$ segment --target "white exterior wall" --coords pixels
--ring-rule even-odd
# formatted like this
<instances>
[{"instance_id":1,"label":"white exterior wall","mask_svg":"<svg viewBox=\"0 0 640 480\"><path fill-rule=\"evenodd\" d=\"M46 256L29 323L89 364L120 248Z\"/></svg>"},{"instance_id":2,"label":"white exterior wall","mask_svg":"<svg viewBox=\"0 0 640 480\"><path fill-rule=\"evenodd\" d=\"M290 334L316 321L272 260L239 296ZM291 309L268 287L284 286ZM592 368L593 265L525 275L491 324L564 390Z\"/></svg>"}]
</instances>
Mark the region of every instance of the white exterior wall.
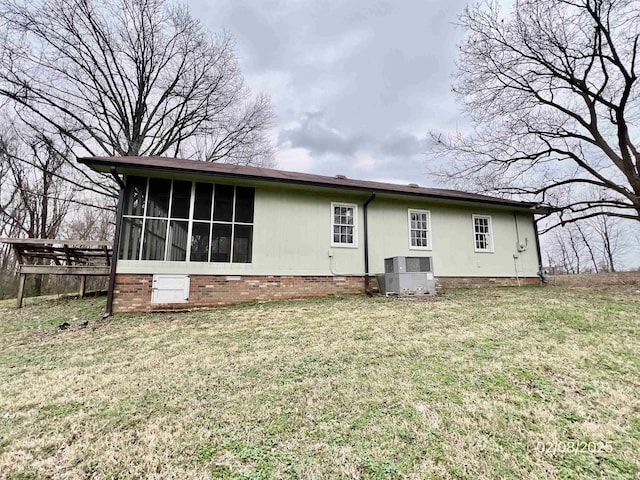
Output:
<instances>
[{"instance_id":1,"label":"white exterior wall","mask_svg":"<svg viewBox=\"0 0 640 480\"><path fill-rule=\"evenodd\" d=\"M363 204L369 195L363 192L353 193L320 189L261 184L256 186L254 219L253 262L249 264L143 261L118 260L117 273L165 273L188 274L253 275L362 275L364 271L364 245ZM516 231L513 210L479 204L472 206L458 202L447 202L408 197L379 195L369 205L369 222L370 274L384 272L383 258L400 255L433 256L436 276L500 276L511 277L515 275L513 255L517 253ZM331 247L331 202L357 203L357 248ZM533 216L527 212L520 212L518 218L521 242L528 241L527 251L518 253L518 275L533 277L538 271ZM410 250L409 245L408 208L430 210L432 251ZM478 253L474 252L473 214L492 215L494 253Z\"/></svg>"}]
</instances>

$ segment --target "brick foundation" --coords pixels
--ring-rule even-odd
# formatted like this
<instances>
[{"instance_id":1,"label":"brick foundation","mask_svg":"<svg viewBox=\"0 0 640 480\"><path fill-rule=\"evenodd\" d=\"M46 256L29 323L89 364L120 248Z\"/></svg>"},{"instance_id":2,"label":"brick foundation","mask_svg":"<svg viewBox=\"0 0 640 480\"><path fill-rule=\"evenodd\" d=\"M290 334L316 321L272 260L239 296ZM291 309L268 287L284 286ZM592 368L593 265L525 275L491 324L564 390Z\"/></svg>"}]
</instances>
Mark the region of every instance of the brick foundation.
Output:
<instances>
[{"instance_id":1,"label":"brick foundation","mask_svg":"<svg viewBox=\"0 0 640 480\"><path fill-rule=\"evenodd\" d=\"M144 274L117 274L115 284L113 309L115 313L138 311L169 310L228 305L254 301L276 300L348 294L362 294L364 290L364 279L360 276L259 276L190 275L190 293L188 303L165 304L151 304L152 275ZM370 280L372 288L377 289L377 282L374 277Z\"/></svg>"},{"instance_id":2,"label":"brick foundation","mask_svg":"<svg viewBox=\"0 0 640 480\"><path fill-rule=\"evenodd\" d=\"M116 274L113 308L114 313L141 311L176 310L194 308L228 305L254 301L261 301L364 293L364 280L362 276L249 276L215 275L191 275L189 303L162 304L151 304L151 295L153 275L147 274ZM437 289L465 287L516 286L517 282L515 278L460 277L436 277ZM520 280L521 284L538 284L538 278L525 278ZM369 279L372 291L377 292L378 286L374 275Z\"/></svg>"}]
</instances>

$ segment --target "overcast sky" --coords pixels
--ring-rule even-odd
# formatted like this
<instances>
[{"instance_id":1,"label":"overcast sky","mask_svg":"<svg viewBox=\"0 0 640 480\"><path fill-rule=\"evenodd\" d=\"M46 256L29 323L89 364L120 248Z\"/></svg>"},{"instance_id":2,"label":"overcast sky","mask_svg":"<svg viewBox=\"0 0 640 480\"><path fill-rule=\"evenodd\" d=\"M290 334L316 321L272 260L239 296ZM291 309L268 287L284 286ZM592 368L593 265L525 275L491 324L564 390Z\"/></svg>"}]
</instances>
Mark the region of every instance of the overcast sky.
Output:
<instances>
[{"instance_id":1,"label":"overcast sky","mask_svg":"<svg viewBox=\"0 0 640 480\"><path fill-rule=\"evenodd\" d=\"M452 24L468 2L461 0L438 1L314 0L189 0L193 15L212 31L229 30L235 38L240 64L248 85L255 91L263 91L271 96L277 117L274 138L277 147L276 158L278 168L327 175L343 174L351 178L437 185L426 173L429 130L450 130L465 122L451 92L451 76L454 70L456 44L462 39L462 31Z\"/></svg>"},{"instance_id":2,"label":"overcast sky","mask_svg":"<svg viewBox=\"0 0 640 480\"><path fill-rule=\"evenodd\" d=\"M470 0L198 0L186 0L197 18L212 31L228 30L237 42L236 51L247 83L255 91L263 91L271 96L277 117L274 132L277 168L327 175L343 174L351 178L403 183L417 183L423 186L441 186L428 170L429 131L451 131L468 125L451 91L452 75L455 71L456 49L465 33L453 24ZM623 264L638 265L640 246L627 249ZM512 0L500 0L506 13ZM629 233L628 245L637 245L637 240ZM637 232L637 224L632 223L630 230ZM553 240L546 235L545 243Z\"/></svg>"}]
</instances>

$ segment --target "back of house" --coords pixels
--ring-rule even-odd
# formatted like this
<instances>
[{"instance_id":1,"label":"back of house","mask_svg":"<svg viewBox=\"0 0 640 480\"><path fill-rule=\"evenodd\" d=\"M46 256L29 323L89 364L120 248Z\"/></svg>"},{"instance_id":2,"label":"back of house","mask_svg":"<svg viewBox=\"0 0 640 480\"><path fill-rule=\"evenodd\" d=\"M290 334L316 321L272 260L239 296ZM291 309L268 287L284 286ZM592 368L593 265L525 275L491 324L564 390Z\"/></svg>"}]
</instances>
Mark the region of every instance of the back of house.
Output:
<instances>
[{"instance_id":1,"label":"back of house","mask_svg":"<svg viewBox=\"0 0 640 480\"><path fill-rule=\"evenodd\" d=\"M385 273L385 259L393 257L430 257L438 287L500 285L538 282L539 248L534 219L537 205L457 191L363 181L259 168L155 157L92 157L79 160L96 171L110 172L124 184L117 221L119 225L111 296L113 312L199 307L253 301L339 294L357 294L377 287L375 274Z\"/></svg>"}]
</instances>

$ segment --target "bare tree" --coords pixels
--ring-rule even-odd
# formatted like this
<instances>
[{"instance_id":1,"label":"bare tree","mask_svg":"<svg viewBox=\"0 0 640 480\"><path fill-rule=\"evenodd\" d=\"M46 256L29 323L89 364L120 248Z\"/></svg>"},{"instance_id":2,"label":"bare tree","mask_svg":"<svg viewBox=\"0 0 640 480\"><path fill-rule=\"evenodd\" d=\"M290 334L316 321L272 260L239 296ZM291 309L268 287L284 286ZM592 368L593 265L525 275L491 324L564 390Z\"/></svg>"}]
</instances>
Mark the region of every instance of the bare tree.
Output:
<instances>
[{"instance_id":1,"label":"bare tree","mask_svg":"<svg viewBox=\"0 0 640 480\"><path fill-rule=\"evenodd\" d=\"M32 238L54 238L70 208L73 199L74 191L62 180L65 176L64 172L67 167L65 155L61 155L50 139L42 135L27 138L0 138L0 159L3 165L4 173L2 192L0 196L0 217L10 230Z\"/></svg>"},{"instance_id":2,"label":"bare tree","mask_svg":"<svg viewBox=\"0 0 640 480\"><path fill-rule=\"evenodd\" d=\"M214 36L206 32L185 7L173 5L166 0L0 0L0 24L3 32L0 53L0 94L26 124L44 126L48 135L61 137L65 149L77 155L105 156L192 156L198 151L206 160L248 164L270 163L272 151L267 135L273 119L269 99L263 95L252 97L244 82L235 57L232 38L228 33ZM113 186L103 181L93 181L93 189L113 195ZM93 174L83 171L85 183L94 180Z\"/></svg>"},{"instance_id":3,"label":"bare tree","mask_svg":"<svg viewBox=\"0 0 640 480\"><path fill-rule=\"evenodd\" d=\"M67 216L68 219L63 226L61 235L64 238L89 240L94 241L110 241L113 237L115 225L114 225L112 212L93 208L85 208L77 208L72 216Z\"/></svg>"},{"instance_id":4,"label":"bare tree","mask_svg":"<svg viewBox=\"0 0 640 480\"><path fill-rule=\"evenodd\" d=\"M557 232L555 232L555 240L557 244L558 250L558 256L560 260L560 264L562 267L565 273L571 274L575 273L574 266L574 260L570 253L565 241L565 238Z\"/></svg>"},{"instance_id":5,"label":"bare tree","mask_svg":"<svg viewBox=\"0 0 640 480\"><path fill-rule=\"evenodd\" d=\"M599 248L602 259L601 264L606 271L615 272L618 270L617 261L624 253L627 247L625 240L623 237L622 226L611 217L601 216L590 219L589 223L591 228L599 242Z\"/></svg>"},{"instance_id":6,"label":"bare tree","mask_svg":"<svg viewBox=\"0 0 640 480\"><path fill-rule=\"evenodd\" d=\"M638 70L638 45L640 30L640 4L634 0L519 0L508 17L501 14L498 2L485 3L466 9L459 22L469 36L460 46L459 68L454 89L474 125L472 134L433 135L441 147L435 153L450 153L456 160L443 175L455 184L462 182L478 190L510 195L520 195L556 206L558 215L546 228L595 216L613 216L640 221L640 160L637 123L639 111ZM595 187L601 194L585 196L585 187ZM569 199L562 191L571 188Z\"/></svg>"},{"instance_id":7,"label":"bare tree","mask_svg":"<svg viewBox=\"0 0 640 480\"><path fill-rule=\"evenodd\" d=\"M568 229L557 229L552 232L550 240L550 244L547 249L547 256L549 265L554 273L577 274L581 273L580 264L582 252L582 246L574 236L572 231Z\"/></svg>"},{"instance_id":8,"label":"bare tree","mask_svg":"<svg viewBox=\"0 0 640 480\"><path fill-rule=\"evenodd\" d=\"M580 239L584 244L589 255L589 258L593 266L595 273L599 273L598 264L596 258L595 251L592 245L592 242L589 241L587 235L583 226L581 226L580 221L574 224Z\"/></svg>"},{"instance_id":9,"label":"bare tree","mask_svg":"<svg viewBox=\"0 0 640 480\"><path fill-rule=\"evenodd\" d=\"M629 269L634 266L623 263L628 259L633 247L633 229L638 223L634 221L603 215L568 223L561 228L557 228L545 235L544 242L550 267L557 267L565 273L587 273L591 271L598 273L602 271L612 272Z\"/></svg>"},{"instance_id":10,"label":"bare tree","mask_svg":"<svg viewBox=\"0 0 640 480\"><path fill-rule=\"evenodd\" d=\"M0 192L0 219L3 225L2 233L13 237L24 236L31 238L55 238L72 205L75 191L66 180L65 170L69 169L65 152L60 153L60 149L56 148L52 140L41 134L35 134L29 137L16 136L9 138L5 136L0 137L0 160L3 166L2 190ZM11 254L8 250L4 250L4 257L1 263L4 271L12 270L13 264ZM38 275L35 280L36 293L40 292L43 278Z\"/></svg>"},{"instance_id":11,"label":"bare tree","mask_svg":"<svg viewBox=\"0 0 640 480\"><path fill-rule=\"evenodd\" d=\"M2 152L6 150L6 144L4 139L0 139L0 237L16 237L19 233L19 229L18 225L3 213L5 206L12 202L17 193L11 184L11 172ZM14 272L15 259L10 245L6 244L0 244L0 298L7 295Z\"/></svg>"},{"instance_id":12,"label":"bare tree","mask_svg":"<svg viewBox=\"0 0 640 480\"><path fill-rule=\"evenodd\" d=\"M583 254L582 250L584 245L580 243L580 241L574 234L574 232L570 232L572 233L568 237L568 243L572 253L575 260L575 273L578 274L582 273L581 270L581 259Z\"/></svg>"}]
</instances>

